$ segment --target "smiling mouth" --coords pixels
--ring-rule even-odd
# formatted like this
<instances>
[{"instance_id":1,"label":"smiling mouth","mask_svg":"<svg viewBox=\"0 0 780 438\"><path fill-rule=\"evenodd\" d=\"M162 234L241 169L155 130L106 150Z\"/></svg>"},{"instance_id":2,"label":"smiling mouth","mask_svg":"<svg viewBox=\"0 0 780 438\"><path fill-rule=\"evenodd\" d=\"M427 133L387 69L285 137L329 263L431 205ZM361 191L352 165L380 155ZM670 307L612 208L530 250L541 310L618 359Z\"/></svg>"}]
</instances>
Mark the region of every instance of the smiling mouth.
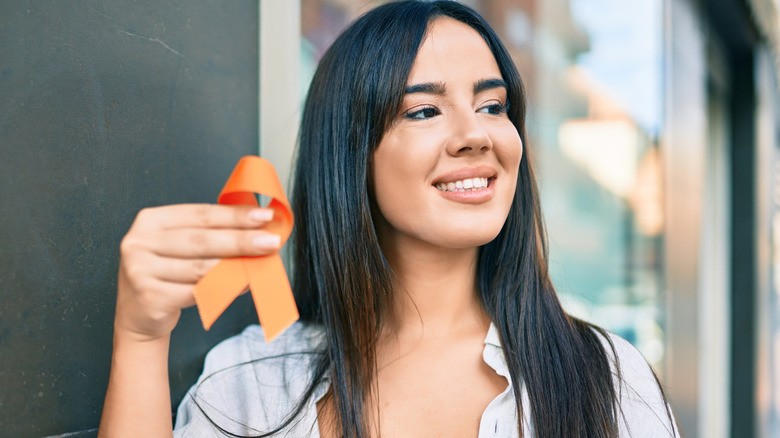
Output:
<instances>
[{"instance_id":1,"label":"smiling mouth","mask_svg":"<svg viewBox=\"0 0 780 438\"><path fill-rule=\"evenodd\" d=\"M477 191L485 189L488 187L489 183L493 178L469 178L445 183L443 182L434 185L439 190L445 192L462 192Z\"/></svg>"}]
</instances>

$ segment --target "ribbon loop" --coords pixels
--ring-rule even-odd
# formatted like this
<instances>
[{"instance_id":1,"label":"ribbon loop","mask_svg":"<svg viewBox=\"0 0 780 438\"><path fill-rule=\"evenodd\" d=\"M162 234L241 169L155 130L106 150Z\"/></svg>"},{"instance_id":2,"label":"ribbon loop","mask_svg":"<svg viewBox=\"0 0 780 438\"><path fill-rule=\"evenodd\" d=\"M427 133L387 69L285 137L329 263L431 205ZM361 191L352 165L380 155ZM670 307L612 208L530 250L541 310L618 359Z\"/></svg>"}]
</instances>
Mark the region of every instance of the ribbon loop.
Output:
<instances>
[{"instance_id":1,"label":"ribbon loop","mask_svg":"<svg viewBox=\"0 0 780 438\"><path fill-rule=\"evenodd\" d=\"M206 331L235 299L249 288L268 343L297 320L299 316L287 275L279 253L274 253L266 256L223 259L195 284L195 298L204 327ZM257 156L245 156L239 161L219 195L218 203L228 205L258 205L255 193L272 198L267 207L274 209L274 219L263 228L269 232L280 236L283 245L290 236L294 221L292 211L276 172L270 162Z\"/></svg>"}]
</instances>

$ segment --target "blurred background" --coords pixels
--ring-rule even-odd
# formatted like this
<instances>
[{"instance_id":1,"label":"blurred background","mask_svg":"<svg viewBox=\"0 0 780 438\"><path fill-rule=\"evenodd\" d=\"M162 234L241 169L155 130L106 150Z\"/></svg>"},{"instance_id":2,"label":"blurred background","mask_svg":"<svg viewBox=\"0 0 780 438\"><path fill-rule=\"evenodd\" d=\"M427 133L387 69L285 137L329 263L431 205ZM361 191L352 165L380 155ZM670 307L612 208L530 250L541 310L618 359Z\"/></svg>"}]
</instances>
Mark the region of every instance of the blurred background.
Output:
<instances>
[{"instance_id":1,"label":"blurred background","mask_svg":"<svg viewBox=\"0 0 780 438\"><path fill-rule=\"evenodd\" d=\"M552 276L568 312L609 329L636 345L660 376L686 437L780 437L780 94L778 83L780 54L779 1L768 0L467 0L498 32L514 58L525 83L529 100L527 125L548 228ZM218 0L109 2L96 0L48 2L26 1L0 3L0 248L0 425L8 436L95 436L109 367L118 243L139 208L177 202L212 202L237 158L248 153L258 153L274 162L284 180L288 179L301 103L319 58L348 22L383 1L351 0ZM256 319L247 303L237 303L208 335L202 331L195 311L186 311L174 334L171 361L174 406L201 370L203 354L216 342Z\"/></svg>"}]
</instances>

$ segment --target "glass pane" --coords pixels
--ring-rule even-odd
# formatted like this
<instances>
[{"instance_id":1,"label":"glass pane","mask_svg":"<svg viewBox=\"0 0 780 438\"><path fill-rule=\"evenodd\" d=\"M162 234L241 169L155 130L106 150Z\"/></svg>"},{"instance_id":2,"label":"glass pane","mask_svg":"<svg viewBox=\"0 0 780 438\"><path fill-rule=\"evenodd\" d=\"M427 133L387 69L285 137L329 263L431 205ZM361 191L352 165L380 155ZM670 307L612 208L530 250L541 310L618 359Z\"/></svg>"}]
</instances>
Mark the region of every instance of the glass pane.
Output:
<instances>
[{"instance_id":1,"label":"glass pane","mask_svg":"<svg viewBox=\"0 0 780 438\"><path fill-rule=\"evenodd\" d=\"M551 245L551 271L562 298L571 312L617 333L636 345L653 365L660 366L663 355L662 310L659 300L662 289L661 254L662 207L661 164L657 144L661 121L662 95L661 77L662 17L660 0L624 2L616 0L545 1L540 16L540 36L535 43L536 51L549 54L537 58L540 82L538 86L538 141L543 204L546 212ZM572 20L561 26L568 11Z\"/></svg>"}]
</instances>

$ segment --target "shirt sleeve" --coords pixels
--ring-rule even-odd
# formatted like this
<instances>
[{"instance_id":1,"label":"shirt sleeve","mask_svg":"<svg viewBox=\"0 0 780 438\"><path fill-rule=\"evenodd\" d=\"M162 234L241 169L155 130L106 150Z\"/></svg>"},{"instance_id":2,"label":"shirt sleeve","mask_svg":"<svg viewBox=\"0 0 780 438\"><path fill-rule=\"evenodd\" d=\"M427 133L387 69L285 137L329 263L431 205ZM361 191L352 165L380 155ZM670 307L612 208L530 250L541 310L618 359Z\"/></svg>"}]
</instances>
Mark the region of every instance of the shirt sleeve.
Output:
<instances>
[{"instance_id":1,"label":"shirt sleeve","mask_svg":"<svg viewBox=\"0 0 780 438\"><path fill-rule=\"evenodd\" d=\"M244 332L217 345L207 354L202 375L185 396L178 408L174 433L175 438L197 438L233 436L253 436L275 430L285 423L300 402L311 381L311 361L320 339L319 331L296 323L270 343L266 343L261 328L256 325L248 327ZM316 414L313 403L309 403L303 413L280 431L280 436L310 436L297 431L314 424Z\"/></svg>"},{"instance_id":2,"label":"shirt sleeve","mask_svg":"<svg viewBox=\"0 0 780 438\"><path fill-rule=\"evenodd\" d=\"M615 356L612 356L612 349L606 340L602 341L612 364L613 380L618 400L618 409L617 416L620 437L642 438L657 438L680 437L675 420L670 407L663 397L661 388L652 370L640 352L630 343L616 335L610 334L610 338L615 350Z\"/></svg>"},{"instance_id":3,"label":"shirt sleeve","mask_svg":"<svg viewBox=\"0 0 780 438\"><path fill-rule=\"evenodd\" d=\"M255 379L249 375L252 371L249 345L258 334L255 328L250 327L241 334L223 341L212 349L206 356L203 373L187 393L178 407L173 437L201 438L227 436L220 431L220 427L234 432L229 423L240 422L245 419L243 414L247 409L235 409L244 404L250 410L256 410L255 402L260 398L255 392L257 386L251 384ZM262 341L262 331L258 333ZM229 411L234 418L228 416Z\"/></svg>"}]
</instances>

